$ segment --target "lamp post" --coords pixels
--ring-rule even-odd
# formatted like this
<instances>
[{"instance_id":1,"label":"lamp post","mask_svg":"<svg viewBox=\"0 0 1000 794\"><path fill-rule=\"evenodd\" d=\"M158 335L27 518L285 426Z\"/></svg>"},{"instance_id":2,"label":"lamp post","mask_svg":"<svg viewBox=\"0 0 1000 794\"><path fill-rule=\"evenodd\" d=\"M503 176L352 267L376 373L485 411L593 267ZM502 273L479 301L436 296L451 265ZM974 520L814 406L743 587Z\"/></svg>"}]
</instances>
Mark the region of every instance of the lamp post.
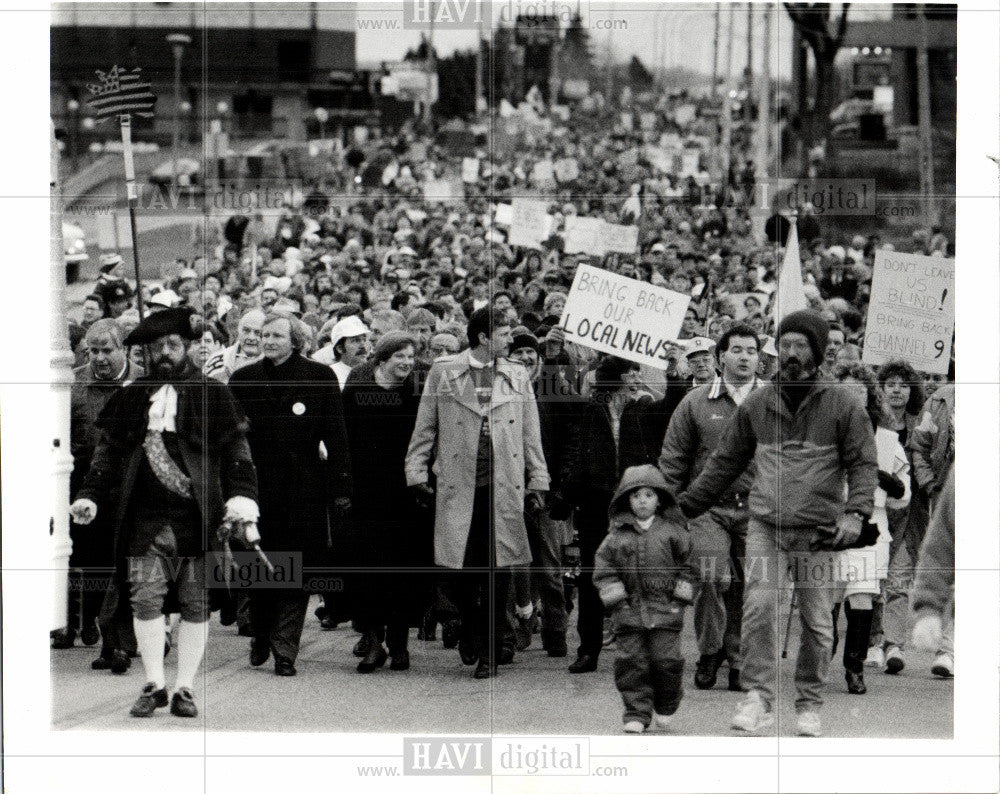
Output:
<instances>
[{"instance_id":1,"label":"lamp post","mask_svg":"<svg viewBox=\"0 0 1000 794\"><path fill-rule=\"evenodd\" d=\"M329 113L325 108L321 107L314 108L314 115L319 124L320 134L320 139L325 140L325 125L329 118Z\"/></svg>"},{"instance_id":2,"label":"lamp post","mask_svg":"<svg viewBox=\"0 0 1000 794\"><path fill-rule=\"evenodd\" d=\"M179 33L173 33L166 36L166 41L172 45L174 58L174 109L172 143L172 186L176 188L177 180L178 152L180 132L180 121L181 63L185 48L193 40L187 34Z\"/></svg>"}]
</instances>

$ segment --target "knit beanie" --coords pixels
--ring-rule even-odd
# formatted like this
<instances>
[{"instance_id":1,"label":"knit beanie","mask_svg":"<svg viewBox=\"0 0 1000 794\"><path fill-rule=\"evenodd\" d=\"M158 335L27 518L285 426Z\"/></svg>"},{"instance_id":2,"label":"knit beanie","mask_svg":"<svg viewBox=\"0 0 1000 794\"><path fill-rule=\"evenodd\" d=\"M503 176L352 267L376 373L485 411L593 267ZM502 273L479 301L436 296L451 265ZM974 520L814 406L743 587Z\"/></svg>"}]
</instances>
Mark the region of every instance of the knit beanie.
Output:
<instances>
[{"instance_id":1,"label":"knit beanie","mask_svg":"<svg viewBox=\"0 0 1000 794\"><path fill-rule=\"evenodd\" d=\"M390 331L380 337L374 349L372 360L376 366L386 361L390 358L397 352L408 346L416 347L416 343L413 337L406 333L401 331Z\"/></svg>"},{"instance_id":2,"label":"knit beanie","mask_svg":"<svg viewBox=\"0 0 1000 794\"><path fill-rule=\"evenodd\" d=\"M776 337L776 344L780 343L781 336L786 333L802 333L807 339L813 355L814 363L817 367L822 363L825 357L829 328L827 321L817 312L807 309L794 312L784 317L778 327Z\"/></svg>"},{"instance_id":3,"label":"knit beanie","mask_svg":"<svg viewBox=\"0 0 1000 794\"><path fill-rule=\"evenodd\" d=\"M522 333L513 335L513 340L510 346L510 352L523 348L530 348L537 353L539 352L539 343L537 338L525 329Z\"/></svg>"}]
</instances>

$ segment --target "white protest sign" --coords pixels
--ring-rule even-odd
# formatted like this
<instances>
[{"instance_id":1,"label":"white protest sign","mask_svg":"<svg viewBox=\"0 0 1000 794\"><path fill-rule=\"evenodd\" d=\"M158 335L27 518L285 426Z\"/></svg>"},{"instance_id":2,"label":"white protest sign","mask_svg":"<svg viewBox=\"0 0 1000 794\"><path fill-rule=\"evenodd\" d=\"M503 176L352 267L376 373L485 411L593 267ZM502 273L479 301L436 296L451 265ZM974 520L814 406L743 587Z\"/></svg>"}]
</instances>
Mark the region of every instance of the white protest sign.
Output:
<instances>
[{"instance_id":1,"label":"white protest sign","mask_svg":"<svg viewBox=\"0 0 1000 794\"><path fill-rule=\"evenodd\" d=\"M564 158L555 162L554 167L556 179L560 182L567 182L575 180L579 174L579 168L576 158Z\"/></svg>"},{"instance_id":2,"label":"white protest sign","mask_svg":"<svg viewBox=\"0 0 1000 794\"><path fill-rule=\"evenodd\" d=\"M456 186L451 180L445 179L434 179L425 182L423 188L424 200L428 202L448 202L465 197L460 181Z\"/></svg>"},{"instance_id":3,"label":"white protest sign","mask_svg":"<svg viewBox=\"0 0 1000 794\"><path fill-rule=\"evenodd\" d=\"M465 183L477 183L479 176L479 169L480 163L478 158L470 157L464 157L462 163L462 181Z\"/></svg>"},{"instance_id":4,"label":"white protest sign","mask_svg":"<svg viewBox=\"0 0 1000 794\"><path fill-rule=\"evenodd\" d=\"M511 204L498 204L496 207L494 222L499 226L510 226L513 219L513 209Z\"/></svg>"},{"instance_id":5,"label":"white protest sign","mask_svg":"<svg viewBox=\"0 0 1000 794\"><path fill-rule=\"evenodd\" d=\"M588 265L579 265L560 322L567 341L663 370L667 368L669 347L677 338L691 297Z\"/></svg>"},{"instance_id":6,"label":"white protest sign","mask_svg":"<svg viewBox=\"0 0 1000 794\"><path fill-rule=\"evenodd\" d=\"M555 175L552 160L540 160L534 164L531 175L531 180L534 186L538 188L554 188L556 185Z\"/></svg>"},{"instance_id":7,"label":"white protest sign","mask_svg":"<svg viewBox=\"0 0 1000 794\"><path fill-rule=\"evenodd\" d=\"M520 246L534 248L540 248L543 240L547 238L549 232L551 221L547 213L547 202L529 199L513 198L512 203L509 242L512 246Z\"/></svg>"},{"instance_id":8,"label":"white protest sign","mask_svg":"<svg viewBox=\"0 0 1000 794\"><path fill-rule=\"evenodd\" d=\"M604 222L601 218L570 216L565 219L564 244L564 252L569 253L583 253L600 256L605 253L603 241Z\"/></svg>"},{"instance_id":9,"label":"white protest sign","mask_svg":"<svg viewBox=\"0 0 1000 794\"><path fill-rule=\"evenodd\" d=\"M876 250L862 359L864 363L879 365L893 358L903 358L921 372L945 375L948 371L955 315L954 292L955 260L890 251Z\"/></svg>"},{"instance_id":10,"label":"white protest sign","mask_svg":"<svg viewBox=\"0 0 1000 794\"><path fill-rule=\"evenodd\" d=\"M609 252L628 254L634 254L638 246L638 227L634 225L626 225L605 223L603 233L604 248Z\"/></svg>"}]
</instances>

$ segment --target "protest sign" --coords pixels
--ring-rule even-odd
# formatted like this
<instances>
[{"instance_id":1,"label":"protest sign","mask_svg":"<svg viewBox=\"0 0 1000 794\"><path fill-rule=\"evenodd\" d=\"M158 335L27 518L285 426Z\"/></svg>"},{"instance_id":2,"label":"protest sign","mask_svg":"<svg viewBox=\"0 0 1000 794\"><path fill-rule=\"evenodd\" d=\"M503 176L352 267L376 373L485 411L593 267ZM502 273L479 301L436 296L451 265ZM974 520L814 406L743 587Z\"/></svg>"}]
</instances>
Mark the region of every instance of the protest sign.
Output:
<instances>
[{"instance_id":1,"label":"protest sign","mask_svg":"<svg viewBox=\"0 0 1000 794\"><path fill-rule=\"evenodd\" d=\"M540 249L542 241L548 237L551 224L551 220L547 213L547 204L543 201L529 199L513 198L512 203L509 242L512 246L520 246Z\"/></svg>"},{"instance_id":2,"label":"protest sign","mask_svg":"<svg viewBox=\"0 0 1000 794\"><path fill-rule=\"evenodd\" d=\"M443 202L452 201L463 197L463 191L460 189L456 190L452 182L446 179L436 179L425 182L423 188L424 200L428 202Z\"/></svg>"},{"instance_id":3,"label":"protest sign","mask_svg":"<svg viewBox=\"0 0 1000 794\"><path fill-rule=\"evenodd\" d=\"M462 163L462 181L465 183L477 183L479 176L479 169L480 163L477 157L464 157Z\"/></svg>"},{"instance_id":4,"label":"protest sign","mask_svg":"<svg viewBox=\"0 0 1000 794\"><path fill-rule=\"evenodd\" d=\"M893 358L903 358L919 371L935 374L946 374L949 366L955 315L954 292L955 260L890 251L876 250L862 361L867 364L880 365Z\"/></svg>"},{"instance_id":5,"label":"protest sign","mask_svg":"<svg viewBox=\"0 0 1000 794\"><path fill-rule=\"evenodd\" d=\"M605 223L601 218L570 216L565 219L564 246L565 253L584 253L593 255L602 256L605 252L603 237Z\"/></svg>"},{"instance_id":6,"label":"protest sign","mask_svg":"<svg viewBox=\"0 0 1000 794\"><path fill-rule=\"evenodd\" d=\"M676 340L689 302L689 296L587 265L579 265L560 322L567 341L663 370L667 367L667 358L670 344Z\"/></svg>"},{"instance_id":7,"label":"protest sign","mask_svg":"<svg viewBox=\"0 0 1000 794\"><path fill-rule=\"evenodd\" d=\"M556 183L552 160L540 160L534 164L531 176L531 180L534 186L541 189L550 189L555 187Z\"/></svg>"},{"instance_id":8,"label":"protest sign","mask_svg":"<svg viewBox=\"0 0 1000 794\"><path fill-rule=\"evenodd\" d=\"M634 225L610 224L605 222L603 232L603 240L605 251L628 254L634 254L638 246L638 227Z\"/></svg>"},{"instance_id":9,"label":"protest sign","mask_svg":"<svg viewBox=\"0 0 1000 794\"><path fill-rule=\"evenodd\" d=\"M513 219L513 212L512 205L508 204L498 204L496 207L494 221L498 226L510 226Z\"/></svg>"}]
</instances>

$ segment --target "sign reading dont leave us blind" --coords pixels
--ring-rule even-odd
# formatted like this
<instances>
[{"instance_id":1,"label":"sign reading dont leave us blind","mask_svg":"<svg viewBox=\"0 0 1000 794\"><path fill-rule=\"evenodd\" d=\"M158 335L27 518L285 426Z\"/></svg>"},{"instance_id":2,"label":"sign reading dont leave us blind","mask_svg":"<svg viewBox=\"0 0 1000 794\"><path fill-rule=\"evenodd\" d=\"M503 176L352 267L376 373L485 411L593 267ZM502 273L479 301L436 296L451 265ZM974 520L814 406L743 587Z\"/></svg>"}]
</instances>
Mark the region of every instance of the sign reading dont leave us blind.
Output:
<instances>
[{"instance_id":1,"label":"sign reading dont leave us blind","mask_svg":"<svg viewBox=\"0 0 1000 794\"><path fill-rule=\"evenodd\" d=\"M623 276L589 265L579 265L559 324L566 336L566 341L663 370L667 368L670 345L678 338L685 312L691 300L690 296Z\"/></svg>"},{"instance_id":2,"label":"sign reading dont leave us blind","mask_svg":"<svg viewBox=\"0 0 1000 794\"><path fill-rule=\"evenodd\" d=\"M903 358L919 371L932 374L946 374L949 366L955 318L955 260L921 255L879 250L875 257L862 360L866 364L880 365L892 359Z\"/></svg>"}]
</instances>

